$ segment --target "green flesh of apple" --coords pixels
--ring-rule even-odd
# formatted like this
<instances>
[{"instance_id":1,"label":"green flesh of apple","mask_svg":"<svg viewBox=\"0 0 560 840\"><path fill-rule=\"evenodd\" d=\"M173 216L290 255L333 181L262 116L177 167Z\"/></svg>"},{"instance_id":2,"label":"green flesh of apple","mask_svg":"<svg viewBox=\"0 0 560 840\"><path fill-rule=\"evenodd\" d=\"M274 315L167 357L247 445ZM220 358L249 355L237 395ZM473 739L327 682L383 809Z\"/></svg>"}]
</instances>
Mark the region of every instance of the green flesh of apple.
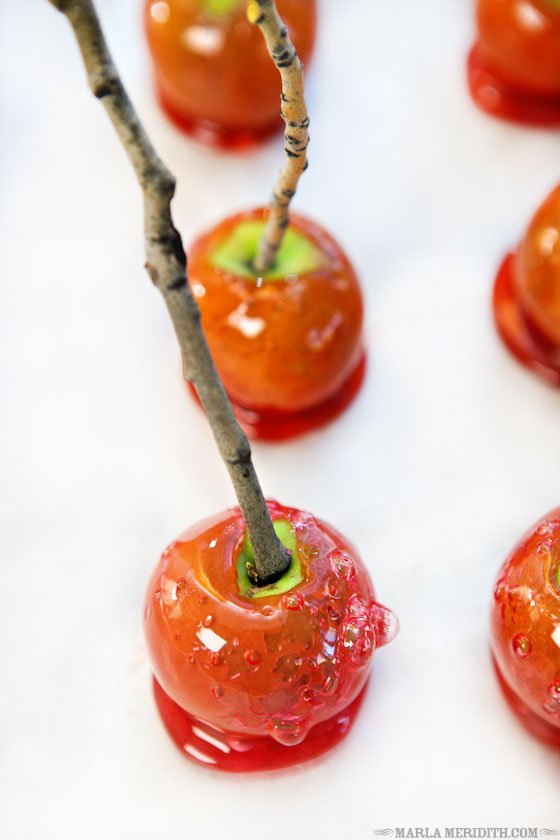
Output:
<instances>
[{"instance_id":1,"label":"green flesh of apple","mask_svg":"<svg viewBox=\"0 0 560 840\"><path fill-rule=\"evenodd\" d=\"M300 561L297 550L297 541L292 527L287 520L275 520L273 524L275 531L283 545L292 552L292 561L290 567L278 581L266 587L255 587L249 578L247 572L247 564L254 565L254 556L252 546L248 537L246 536L237 561L237 582L240 593L245 597L256 599L284 594L302 582L303 578Z\"/></svg>"},{"instance_id":2,"label":"green flesh of apple","mask_svg":"<svg viewBox=\"0 0 560 840\"><path fill-rule=\"evenodd\" d=\"M225 16L235 9L235 7L240 5L241 0L203 0L202 4L206 12L211 15L218 16Z\"/></svg>"},{"instance_id":3,"label":"green flesh of apple","mask_svg":"<svg viewBox=\"0 0 560 840\"><path fill-rule=\"evenodd\" d=\"M235 275L256 280L258 276L252 266L265 225L264 221L245 221L238 224L224 241L216 248L211 256L210 261L213 266ZM315 271L322 267L325 261L323 254L309 238L289 227L286 233L274 264L270 270L263 275L263 280L282 280L291 275L299 275Z\"/></svg>"}]
</instances>

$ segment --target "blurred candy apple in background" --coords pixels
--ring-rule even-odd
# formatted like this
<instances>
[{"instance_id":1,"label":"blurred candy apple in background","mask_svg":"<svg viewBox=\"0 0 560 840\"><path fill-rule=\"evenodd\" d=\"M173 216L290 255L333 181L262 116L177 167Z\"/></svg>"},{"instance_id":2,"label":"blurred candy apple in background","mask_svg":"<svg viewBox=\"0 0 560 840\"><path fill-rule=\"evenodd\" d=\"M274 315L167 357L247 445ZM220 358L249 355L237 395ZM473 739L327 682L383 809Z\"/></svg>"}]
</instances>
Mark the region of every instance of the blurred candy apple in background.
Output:
<instances>
[{"instance_id":1,"label":"blurred candy apple in background","mask_svg":"<svg viewBox=\"0 0 560 840\"><path fill-rule=\"evenodd\" d=\"M507 255L499 271L494 288L494 311L498 329L503 340L514 355L525 365L551 384L560 386L560 185L553 191L541 205L531 222L521 245L515 253Z\"/></svg>"},{"instance_id":2,"label":"blurred candy apple in background","mask_svg":"<svg viewBox=\"0 0 560 840\"><path fill-rule=\"evenodd\" d=\"M560 125L560 0L478 0L476 9L477 27L476 41L468 60L468 78L471 95L478 106L491 115L523 123L539 125Z\"/></svg>"},{"instance_id":3,"label":"blurred candy apple in background","mask_svg":"<svg viewBox=\"0 0 560 840\"><path fill-rule=\"evenodd\" d=\"M281 86L279 76L269 56L263 39L257 28L247 22L247 0L147 0L145 7L145 24L159 98L165 110L181 128L199 140L224 147L242 147L263 139L281 128L279 102ZM315 38L317 13L315 0L278 0L278 7L303 62L309 61Z\"/></svg>"}]
</instances>

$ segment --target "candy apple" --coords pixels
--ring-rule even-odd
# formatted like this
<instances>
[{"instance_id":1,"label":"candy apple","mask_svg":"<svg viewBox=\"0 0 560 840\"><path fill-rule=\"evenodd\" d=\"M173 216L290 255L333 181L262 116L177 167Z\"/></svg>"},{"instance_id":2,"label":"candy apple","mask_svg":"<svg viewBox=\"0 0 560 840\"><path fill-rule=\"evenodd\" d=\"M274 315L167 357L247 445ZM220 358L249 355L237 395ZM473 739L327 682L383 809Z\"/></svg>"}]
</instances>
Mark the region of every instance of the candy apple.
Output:
<instances>
[{"instance_id":1,"label":"candy apple","mask_svg":"<svg viewBox=\"0 0 560 840\"><path fill-rule=\"evenodd\" d=\"M323 229L303 216L292 214L290 225L272 269L260 277L251 266L263 230L266 211L258 209L230 216L196 240L190 251L190 275L192 288L201 309L203 326L222 381L246 431L254 437L269 439L287 438L332 419L348 405L359 390L366 369L362 341L363 301L355 271L337 242Z\"/></svg>"},{"instance_id":2,"label":"candy apple","mask_svg":"<svg viewBox=\"0 0 560 840\"><path fill-rule=\"evenodd\" d=\"M470 90L474 100L481 109L495 116L523 123L539 125L560 125L560 0L477 0L477 40L468 58L468 78Z\"/></svg>"},{"instance_id":3,"label":"candy apple","mask_svg":"<svg viewBox=\"0 0 560 840\"><path fill-rule=\"evenodd\" d=\"M398 624L393 612L377 603L368 573L352 545L331 526L309 514L268 501L275 530L292 555L291 567L279 580L263 588L251 584L252 550L239 509L230 509L189 529L164 552L148 584L145 603L145 628L155 679L155 694L160 713L172 739L188 757L201 764L231 772L270 769L304 761L329 749L348 733L358 710L371 669L373 652L396 636Z\"/></svg>"},{"instance_id":4,"label":"candy apple","mask_svg":"<svg viewBox=\"0 0 560 840\"><path fill-rule=\"evenodd\" d=\"M248 145L266 137L280 128L279 100L281 85L278 74L268 55L265 43L257 28L250 25L246 16L247 0L147 0L145 8L145 24L159 98L165 110L180 127L200 140L216 145L235 147ZM278 7L303 62L307 62L312 52L316 28L316 0L278 0Z\"/></svg>"},{"instance_id":5,"label":"candy apple","mask_svg":"<svg viewBox=\"0 0 560 840\"><path fill-rule=\"evenodd\" d=\"M492 648L496 669L504 692L511 706L523 723L533 734L560 749L560 508L557 508L538 522L525 536L513 551L502 568L495 587L491 613Z\"/></svg>"},{"instance_id":6,"label":"candy apple","mask_svg":"<svg viewBox=\"0 0 560 840\"><path fill-rule=\"evenodd\" d=\"M494 310L497 326L501 336L512 353L524 364L553 385L560 386L560 186L558 186L542 204L531 222L520 248L514 253L507 255L499 270L494 289Z\"/></svg>"}]
</instances>

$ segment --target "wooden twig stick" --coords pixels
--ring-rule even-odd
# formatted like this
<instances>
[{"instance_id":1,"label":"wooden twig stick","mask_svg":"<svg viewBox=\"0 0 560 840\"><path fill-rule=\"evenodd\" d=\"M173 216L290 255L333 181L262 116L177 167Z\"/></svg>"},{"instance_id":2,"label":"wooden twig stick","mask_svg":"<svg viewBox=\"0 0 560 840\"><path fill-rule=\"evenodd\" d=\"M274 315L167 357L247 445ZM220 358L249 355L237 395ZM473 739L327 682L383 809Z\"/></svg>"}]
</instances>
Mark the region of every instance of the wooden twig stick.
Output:
<instances>
[{"instance_id":1,"label":"wooden twig stick","mask_svg":"<svg viewBox=\"0 0 560 840\"><path fill-rule=\"evenodd\" d=\"M285 159L277 180L270 203L268 219L254 263L254 269L261 275L272 267L289 223L289 207L301 175L307 167L307 149L309 141L309 119L305 98L303 65L276 8L275 0L248 0L247 11L249 21L259 26L264 37L269 53L280 73L282 81L281 112L285 125L284 143Z\"/></svg>"},{"instance_id":2,"label":"wooden twig stick","mask_svg":"<svg viewBox=\"0 0 560 840\"><path fill-rule=\"evenodd\" d=\"M139 120L110 55L92 0L49 0L58 10L66 15L74 31L82 56L91 90L104 106L124 146L143 192L146 266L152 281L162 294L172 320L182 353L185 376L193 383L212 429L220 453L229 472L253 548L256 568L255 584L265 585L274 581L290 566L291 557L276 535L252 461L250 445L235 417L229 400L214 365L200 322L200 312L189 287L186 268L187 262L180 235L174 227L170 206L175 190L175 180L158 156Z\"/></svg>"}]
</instances>

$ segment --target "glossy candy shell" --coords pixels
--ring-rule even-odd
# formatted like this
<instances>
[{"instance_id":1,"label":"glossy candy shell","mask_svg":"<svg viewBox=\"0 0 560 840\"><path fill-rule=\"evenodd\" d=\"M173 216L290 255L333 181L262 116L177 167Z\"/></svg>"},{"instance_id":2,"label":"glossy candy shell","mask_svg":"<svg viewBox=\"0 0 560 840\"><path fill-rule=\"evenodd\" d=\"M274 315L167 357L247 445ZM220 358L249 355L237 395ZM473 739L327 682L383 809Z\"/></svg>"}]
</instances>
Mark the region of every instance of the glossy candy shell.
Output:
<instances>
[{"instance_id":1,"label":"glossy candy shell","mask_svg":"<svg viewBox=\"0 0 560 840\"><path fill-rule=\"evenodd\" d=\"M145 629L154 673L165 694L189 715L221 732L246 736L266 736L287 747L302 743L312 728L336 717L354 702L368 681L374 650L392 639L398 626L392 612L376 603L370 578L352 546L330 526L305 513L270 502L272 518L288 520L295 531L304 580L287 593L254 599L240 595L237 585L236 561L245 530L238 510L227 511L190 529L165 551L149 583L145 603Z\"/></svg>"},{"instance_id":2,"label":"glossy candy shell","mask_svg":"<svg viewBox=\"0 0 560 840\"><path fill-rule=\"evenodd\" d=\"M531 720L534 716L543 722L543 728L556 730L560 734L560 507L538 522L516 547L502 568L496 584L491 611L491 627L492 649L496 664L502 679L519 702L514 704L518 713L526 708L525 716Z\"/></svg>"},{"instance_id":3,"label":"glossy candy shell","mask_svg":"<svg viewBox=\"0 0 560 840\"><path fill-rule=\"evenodd\" d=\"M190 251L190 281L201 310L204 329L215 361L229 396L260 437L286 437L301 430L319 425L342 411L356 395L361 385L365 368L362 339L363 303L358 279L349 260L336 241L320 226L297 214L291 216L291 228L309 239L322 254L324 263L315 270L272 280L238 276L212 264L211 256L217 248L241 222L264 219L265 211L260 208L229 217L195 241ZM289 422L292 416L297 426L282 434L282 425ZM251 327L258 324L258 330L244 328L248 321ZM273 431L267 434L267 423Z\"/></svg>"}]
</instances>

